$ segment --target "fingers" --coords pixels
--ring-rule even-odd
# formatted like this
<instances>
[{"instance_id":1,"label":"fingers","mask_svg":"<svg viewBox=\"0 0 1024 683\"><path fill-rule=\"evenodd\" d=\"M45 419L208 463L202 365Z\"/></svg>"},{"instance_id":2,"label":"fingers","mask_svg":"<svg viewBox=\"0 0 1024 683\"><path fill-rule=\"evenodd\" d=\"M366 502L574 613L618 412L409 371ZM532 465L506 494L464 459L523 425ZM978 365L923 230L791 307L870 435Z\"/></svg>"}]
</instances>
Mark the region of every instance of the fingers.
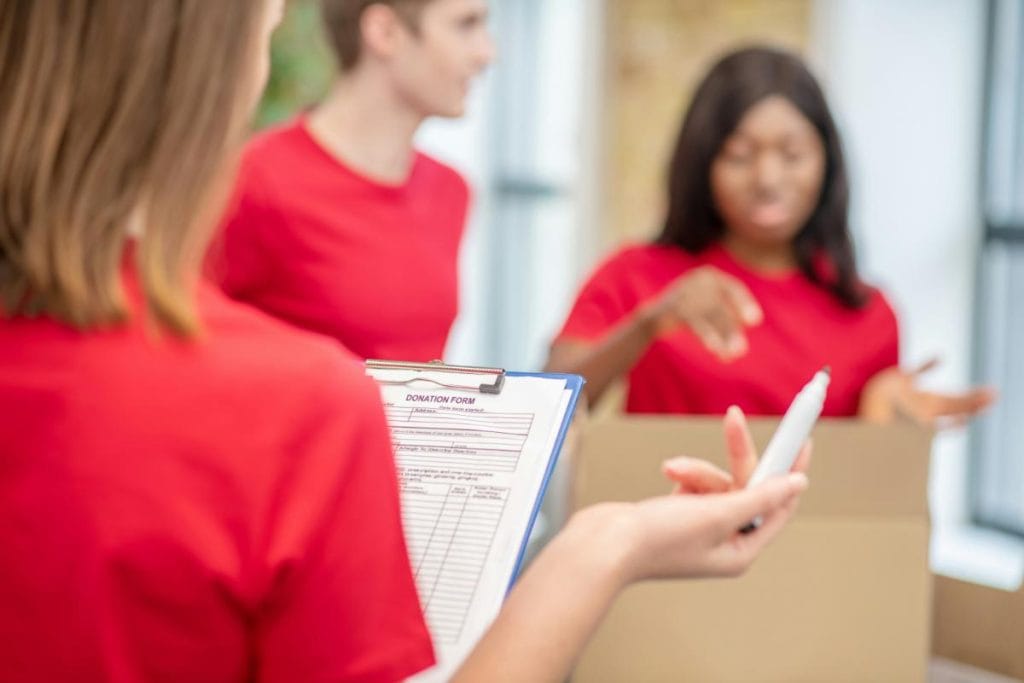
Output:
<instances>
[{"instance_id":1,"label":"fingers","mask_svg":"<svg viewBox=\"0 0 1024 683\"><path fill-rule=\"evenodd\" d=\"M760 526L752 532L747 534L736 534L728 544L722 546L721 561L723 565L723 571L728 574L738 575L745 571L762 551L769 544L776 538L792 517L798 507L799 497L793 496L779 507L776 511L764 517Z\"/></svg>"},{"instance_id":2,"label":"fingers","mask_svg":"<svg viewBox=\"0 0 1024 683\"><path fill-rule=\"evenodd\" d=\"M681 277L678 285L674 290L674 313L678 320L685 323L698 337L709 351L726 361L732 360L745 354L749 348L743 327L759 324L763 319L762 309L748 289L741 281L710 266L705 266Z\"/></svg>"},{"instance_id":3,"label":"fingers","mask_svg":"<svg viewBox=\"0 0 1024 683\"><path fill-rule=\"evenodd\" d=\"M705 322L715 329L718 334L724 341L724 351L728 358L734 358L744 355L748 349L747 339L743 332L743 323L731 306L723 306L708 310L705 315Z\"/></svg>"},{"instance_id":4,"label":"fingers","mask_svg":"<svg viewBox=\"0 0 1024 683\"><path fill-rule=\"evenodd\" d=\"M974 388L966 392L955 394L938 393L918 389L914 383L919 375L935 367L938 363L938 359L930 359L913 370L901 371L897 368L891 368L879 373L868 382L862 393L858 414L861 418L878 423L890 422L897 416L908 418L920 424L931 427L940 427L960 425L990 406L998 398L995 390L989 387Z\"/></svg>"},{"instance_id":5,"label":"fingers","mask_svg":"<svg viewBox=\"0 0 1024 683\"><path fill-rule=\"evenodd\" d=\"M739 406L730 406L726 413L723 424L731 473L738 489L745 486L757 463L757 452L748 428L745 416Z\"/></svg>"},{"instance_id":6,"label":"fingers","mask_svg":"<svg viewBox=\"0 0 1024 683\"><path fill-rule=\"evenodd\" d=\"M701 341L707 349L723 360L731 360L746 353L748 346L745 338L739 331L738 324L729 318L725 311L710 311L699 317L695 317L689 320L690 329Z\"/></svg>"},{"instance_id":7,"label":"fingers","mask_svg":"<svg viewBox=\"0 0 1024 683\"><path fill-rule=\"evenodd\" d=\"M714 326L699 317L689 322L690 329L700 340L705 347L717 356L724 358L727 354L725 340Z\"/></svg>"},{"instance_id":8,"label":"fingers","mask_svg":"<svg viewBox=\"0 0 1024 683\"><path fill-rule=\"evenodd\" d=\"M802 473L792 473L784 477L774 477L755 487L717 496L718 504L722 506L721 514L718 520L721 526L720 530L726 537L734 535L741 528L757 517L766 518L803 492L808 487L808 478Z\"/></svg>"},{"instance_id":9,"label":"fingers","mask_svg":"<svg viewBox=\"0 0 1024 683\"><path fill-rule=\"evenodd\" d=\"M741 281L727 274L719 273L719 283L722 291L731 308L735 311L740 321L747 326L754 326L760 324L763 320L763 311L755 298Z\"/></svg>"},{"instance_id":10,"label":"fingers","mask_svg":"<svg viewBox=\"0 0 1024 683\"><path fill-rule=\"evenodd\" d=\"M929 371L941 364L941 359L936 356L925 361L915 368L909 371L909 375L916 377Z\"/></svg>"},{"instance_id":11,"label":"fingers","mask_svg":"<svg viewBox=\"0 0 1024 683\"><path fill-rule=\"evenodd\" d=\"M730 490L733 485L733 478L709 462L689 457L677 457L663 463L662 470L665 476L677 484L676 493L722 493Z\"/></svg>"},{"instance_id":12,"label":"fingers","mask_svg":"<svg viewBox=\"0 0 1024 683\"><path fill-rule=\"evenodd\" d=\"M796 472L806 473L809 469L813 448L813 442L809 438L802 448L795 461L791 471Z\"/></svg>"},{"instance_id":13,"label":"fingers","mask_svg":"<svg viewBox=\"0 0 1024 683\"><path fill-rule=\"evenodd\" d=\"M960 394L943 394L920 391L916 402L915 417L928 423L941 418L949 418L955 420L965 420L976 415L994 402L995 398L995 392L987 388L979 388Z\"/></svg>"}]
</instances>

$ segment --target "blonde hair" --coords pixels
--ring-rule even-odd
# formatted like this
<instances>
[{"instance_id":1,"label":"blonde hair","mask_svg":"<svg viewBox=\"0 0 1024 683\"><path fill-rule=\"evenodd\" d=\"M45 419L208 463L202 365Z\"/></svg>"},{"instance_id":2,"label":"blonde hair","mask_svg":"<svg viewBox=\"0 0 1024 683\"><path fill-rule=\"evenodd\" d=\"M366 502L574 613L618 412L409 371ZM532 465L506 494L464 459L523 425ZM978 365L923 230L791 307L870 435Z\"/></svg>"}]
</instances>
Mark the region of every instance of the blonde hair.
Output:
<instances>
[{"instance_id":1,"label":"blonde hair","mask_svg":"<svg viewBox=\"0 0 1024 683\"><path fill-rule=\"evenodd\" d=\"M83 329L123 321L129 314L121 277L130 221L139 217L144 227L132 258L147 311L166 328L185 335L199 329L191 289L224 193L225 173L243 134L256 73L257 45L265 3L251 0L4 0L0 5L0 307L6 316L43 313Z\"/></svg>"}]
</instances>

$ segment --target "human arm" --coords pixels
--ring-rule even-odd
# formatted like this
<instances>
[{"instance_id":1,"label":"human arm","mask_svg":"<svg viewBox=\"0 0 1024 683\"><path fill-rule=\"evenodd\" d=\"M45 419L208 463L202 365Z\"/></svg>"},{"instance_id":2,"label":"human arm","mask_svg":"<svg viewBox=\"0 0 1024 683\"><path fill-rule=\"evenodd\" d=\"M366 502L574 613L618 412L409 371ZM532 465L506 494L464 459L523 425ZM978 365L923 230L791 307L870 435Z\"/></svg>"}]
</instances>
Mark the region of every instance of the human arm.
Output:
<instances>
[{"instance_id":1,"label":"human arm","mask_svg":"<svg viewBox=\"0 0 1024 683\"><path fill-rule=\"evenodd\" d=\"M776 478L752 490L739 489L757 459L741 418L732 412L725 423L734 475L723 473L706 462L684 458L666 462L666 473L680 486L680 493L632 503L606 503L581 510L542 553L511 594L498 618L456 675L454 681L561 681L567 677L575 660L618 594L629 584L648 579L736 576L742 573L788 521L807 482L802 472ZM751 535L740 534L737 530L758 515L764 515L765 524ZM806 449L797 467L805 469L810 454Z\"/></svg>"},{"instance_id":2,"label":"human arm","mask_svg":"<svg viewBox=\"0 0 1024 683\"><path fill-rule=\"evenodd\" d=\"M582 374L586 379L585 391L590 403L596 403L611 384L633 367L654 340L683 326L691 330L702 342L707 349L724 361L729 361L745 354L748 348L744 327L760 324L764 314L750 291L737 279L711 266L701 266L685 273L670 284L661 295L628 313L600 339L587 340L565 335L553 344L546 367L548 371Z\"/></svg>"}]
</instances>

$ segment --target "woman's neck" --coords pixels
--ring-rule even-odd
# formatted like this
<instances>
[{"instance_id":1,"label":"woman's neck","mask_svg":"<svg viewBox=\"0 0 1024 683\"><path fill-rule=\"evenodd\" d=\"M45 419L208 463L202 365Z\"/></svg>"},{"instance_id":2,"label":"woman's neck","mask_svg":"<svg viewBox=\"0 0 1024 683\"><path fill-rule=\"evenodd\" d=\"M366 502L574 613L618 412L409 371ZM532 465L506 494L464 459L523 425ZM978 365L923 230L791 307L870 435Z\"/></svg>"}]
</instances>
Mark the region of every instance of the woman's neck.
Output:
<instances>
[{"instance_id":1,"label":"woman's neck","mask_svg":"<svg viewBox=\"0 0 1024 683\"><path fill-rule=\"evenodd\" d=\"M734 235L726 234L720 242L733 258L754 271L769 274L790 272L798 268L798 264L795 252L791 243L781 243L777 245L766 245L752 242L739 238Z\"/></svg>"}]
</instances>

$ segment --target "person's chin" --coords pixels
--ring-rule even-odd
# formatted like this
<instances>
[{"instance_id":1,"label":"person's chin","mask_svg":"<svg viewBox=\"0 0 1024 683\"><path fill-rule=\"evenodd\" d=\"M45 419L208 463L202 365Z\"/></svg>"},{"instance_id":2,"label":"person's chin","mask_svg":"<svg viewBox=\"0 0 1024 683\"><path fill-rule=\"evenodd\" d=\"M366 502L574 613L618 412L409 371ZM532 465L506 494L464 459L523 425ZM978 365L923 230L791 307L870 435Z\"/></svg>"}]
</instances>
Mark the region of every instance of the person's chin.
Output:
<instances>
[{"instance_id":1,"label":"person's chin","mask_svg":"<svg viewBox=\"0 0 1024 683\"><path fill-rule=\"evenodd\" d=\"M462 96L456 99L453 99L448 108L449 112L448 117L461 117L466 114L467 106L467 96Z\"/></svg>"},{"instance_id":2,"label":"person's chin","mask_svg":"<svg viewBox=\"0 0 1024 683\"><path fill-rule=\"evenodd\" d=\"M466 109L464 105L455 106L454 104L447 106L439 106L431 107L428 111L423 114L425 118L457 119L464 116Z\"/></svg>"},{"instance_id":3,"label":"person's chin","mask_svg":"<svg viewBox=\"0 0 1024 683\"><path fill-rule=\"evenodd\" d=\"M434 101L430 103L428 116L443 118L460 118L465 115L467 108L467 98L464 96L457 96L453 96L445 98L438 98Z\"/></svg>"},{"instance_id":4,"label":"person's chin","mask_svg":"<svg viewBox=\"0 0 1024 683\"><path fill-rule=\"evenodd\" d=\"M795 237L798 230L789 222L752 222L748 223L746 232L757 241L763 244L769 244L773 245L782 242L789 242Z\"/></svg>"}]
</instances>

